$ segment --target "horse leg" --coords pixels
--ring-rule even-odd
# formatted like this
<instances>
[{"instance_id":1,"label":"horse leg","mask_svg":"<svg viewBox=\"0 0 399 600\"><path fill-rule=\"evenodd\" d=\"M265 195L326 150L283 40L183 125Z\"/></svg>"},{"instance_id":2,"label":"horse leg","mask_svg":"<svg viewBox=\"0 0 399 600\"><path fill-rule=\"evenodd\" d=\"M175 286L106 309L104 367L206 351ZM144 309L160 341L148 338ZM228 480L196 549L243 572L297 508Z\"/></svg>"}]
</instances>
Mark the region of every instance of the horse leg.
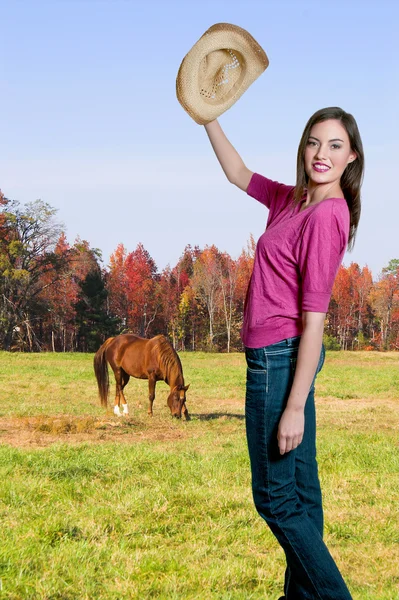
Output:
<instances>
[{"instance_id":1,"label":"horse leg","mask_svg":"<svg viewBox=\"0 0 399 600\"><path fill-rule=\"evenodd\" d=\"M121 372L122 380L120 392L122 396L123 411L123 415L127 415L129 414L127 401L126 401L123 390L129 381L130 377L121 367Z\"/></svg>"},{"instance_id":2,"label":"horse leg","mask_svg":"<svg viewBox=\"0 0 399 600\"><path fill-rule=\"evenodd\" d=\"M155 391L156 381L155 376L153 376L149 375L149 402L148 415L152 417L153 415L153 409L152 411L153 406L153 402L155 398Z\"/></svg>"},{"instance_id":3,"label":"horse leg","mask_svg":"<svg viewBox=\"0 0 399 600\"><path fill-rule=\"evenodd\" d=\"M114 373L116 381L116 393L114 405L114 414L117 416L121 416L120 407L120 398L121 392L123 397L122 386L122 370L119 366L114 368Z\"/></svg>"},{"instance_id":4,"label":"horse leg","mask_svg":"<svg viewBox=\"0 0 399 600\"><path fill-rule=\"evenodd\" d=\"M182 412L186 421L190 420L190 414L189 416L188 410L186 406L185 401L182 407Z\"/></svg>"}]
</instances>

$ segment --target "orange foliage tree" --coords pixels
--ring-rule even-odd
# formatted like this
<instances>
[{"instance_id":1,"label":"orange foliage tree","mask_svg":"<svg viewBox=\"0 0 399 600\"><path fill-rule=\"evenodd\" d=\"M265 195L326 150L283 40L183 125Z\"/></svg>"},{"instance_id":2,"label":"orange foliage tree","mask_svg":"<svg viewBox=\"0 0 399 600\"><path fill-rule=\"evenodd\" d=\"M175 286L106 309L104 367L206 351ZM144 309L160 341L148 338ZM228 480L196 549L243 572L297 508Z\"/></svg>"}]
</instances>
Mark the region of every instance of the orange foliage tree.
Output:
<instances>
[{"instance_id":1,"label":"orange foliage tree","mask_svg":"<svg viewBox=\"0 0 399 600\"><path fill-rule=\"evenodd\" d=\"M368 298L374 312L379 329L377 339L380 349L385 350L389 349L391 345L397 346L399 331L399 323L398 319L399 305L399 260L392 260L387 268L383 269L382 273L379 279L370 291Z\"/></svg>"},{"instance_id":2,"label":"orange foliage tree","mask_svg":"<svg viewBox=\"0 0 399 600\"><path fill-rule=\"evenodd\" d=\"M119 245L115 253L111 256L107 286L110 298L110 306L112 310L122 321L126 328L141 336L148 336L151 332L151 326L155 319L160 306L159 279L155 263L144 246L140 243L133 252L127 254L123 245Z\"/></svg>"}]
</instances>

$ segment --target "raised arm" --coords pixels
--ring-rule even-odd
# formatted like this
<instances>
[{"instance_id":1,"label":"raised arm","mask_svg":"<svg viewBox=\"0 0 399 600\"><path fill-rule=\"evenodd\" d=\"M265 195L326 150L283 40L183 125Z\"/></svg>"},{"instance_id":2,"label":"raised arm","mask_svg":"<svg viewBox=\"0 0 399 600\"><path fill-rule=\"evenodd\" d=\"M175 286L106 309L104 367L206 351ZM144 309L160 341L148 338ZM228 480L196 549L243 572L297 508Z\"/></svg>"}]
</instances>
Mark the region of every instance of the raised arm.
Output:
<instances>
[{"instance_id":1,"label":"raised arm","mask_svg":"<svg viewBox=\"0 0 399 600\"><path fill-rule=\"evenodd\" d=\"M214 151L225 174L228 180L244 191L246 191L253 174L245 165L240 156L225 135L218 121L214 120L204 126Z\"/></svg>"}]
</instances>

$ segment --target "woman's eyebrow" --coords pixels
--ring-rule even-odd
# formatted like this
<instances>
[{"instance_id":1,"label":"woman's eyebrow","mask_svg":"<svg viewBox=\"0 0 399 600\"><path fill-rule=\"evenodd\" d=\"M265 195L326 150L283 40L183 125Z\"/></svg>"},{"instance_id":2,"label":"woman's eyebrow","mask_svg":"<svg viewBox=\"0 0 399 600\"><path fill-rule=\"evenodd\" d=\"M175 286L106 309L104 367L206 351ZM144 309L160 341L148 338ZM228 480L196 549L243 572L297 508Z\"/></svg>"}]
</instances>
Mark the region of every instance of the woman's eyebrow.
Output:
<instances>
[{"instance_id":1,"label":"woman's eyebrow","mask_svg":"<svg viewBox=\"0 0 399 600\"><path fill-rule=\"evenodd\" d=\"M337 141L341 141L340 142L344 143L344 140L343 140L339 138L333 138L335 139L330 139L329 142ZM321 141L316 137L314 136L309 136L309 139L313 139L319 142Z\"/></svg>"}]
</instances>

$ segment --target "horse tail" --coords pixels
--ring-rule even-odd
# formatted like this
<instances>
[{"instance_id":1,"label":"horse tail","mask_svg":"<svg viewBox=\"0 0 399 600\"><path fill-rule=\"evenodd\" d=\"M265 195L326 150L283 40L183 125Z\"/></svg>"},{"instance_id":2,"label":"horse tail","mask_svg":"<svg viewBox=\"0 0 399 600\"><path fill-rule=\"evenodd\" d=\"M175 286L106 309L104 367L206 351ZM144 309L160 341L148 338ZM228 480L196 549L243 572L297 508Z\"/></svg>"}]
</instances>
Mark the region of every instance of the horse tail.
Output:
<instances>
[{"instance_id":1,"label":"horse tail","mask_svg":"<svg viewBox=\"0 0 399 600\"><path fill-rule=\"evenodd\" d=\"M94 357L94 367L95 375L97 380L98 388L101 404L102 406L107 407L108 400L109 386L109 376L108 371L107 360L105 354L106 350L109 345L115 338L111 337L106 340L98 350Z\"/></svg>"}]
</instances>

